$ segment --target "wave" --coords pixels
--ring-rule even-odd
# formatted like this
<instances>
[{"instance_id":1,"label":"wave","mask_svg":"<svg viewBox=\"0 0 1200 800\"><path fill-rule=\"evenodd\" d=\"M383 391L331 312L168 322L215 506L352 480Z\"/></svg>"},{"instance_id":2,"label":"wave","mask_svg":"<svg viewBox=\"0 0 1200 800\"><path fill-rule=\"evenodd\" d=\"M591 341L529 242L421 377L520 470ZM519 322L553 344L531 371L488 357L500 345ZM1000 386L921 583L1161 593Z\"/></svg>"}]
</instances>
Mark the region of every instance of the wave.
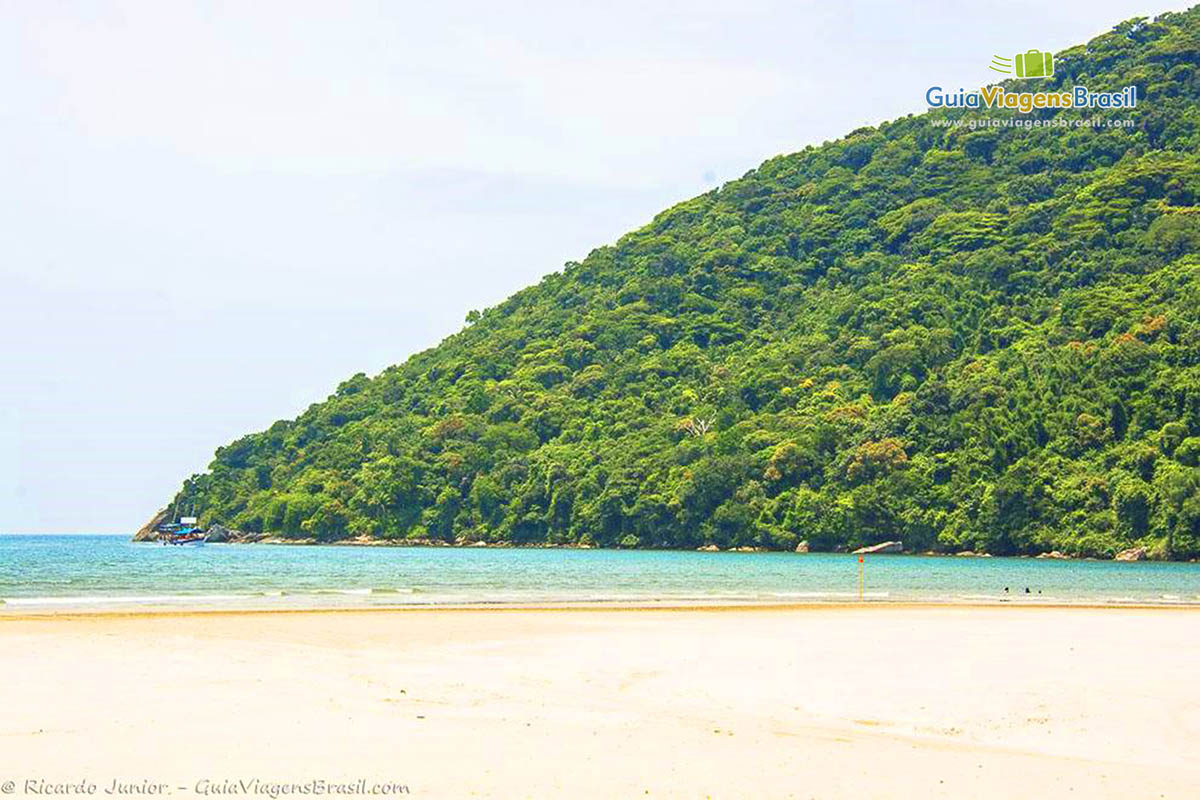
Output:
<instances>
[{"instance_id":1,"label":"wave","mask_svg":"<svg viewBox=\"0 0 1200 800\"><path fill-rule=\"evenodd\" d=\"M168 593L21 596L0 598L0 606L11 611L22 608L101 608L107 606L229 607L266 608L279 604L289 607L398 606L414 605L431 606L547 604L660 604L683 603L693 604L776 602L853 602L861 596L855 591L803 590L779 591L713 591L640 592L595 590L578 593L557 588L501 590L475 590L377 586L367 587L311 588L179 594ZM864 601L905 601L945 603L1085 604L1096 603L1118 605L1132 604L1189 605L1200 603L1200 594L1182 593L1087 595L1080 596L937 592L925 593L905 591L898 594L884 590L863 592Z\"/></svg>"},{"instance_id":2,"label":"wave","mask_svg":"<svg viewBox=\"0 0 1200 800\"><path fill-rule=\"evenodd\" d=\"M334 588L309 590L306 594L319 595L367 596L377 595L412 594L419 592L417 588L372 587L368 588Z\"/></svg>"},{"instance_id":3,"label":"wave","mask_svg":"<svg viewBox=\"0 0 1200 800\"><path fill-rule=\"evenodd\" d=\"M792 591L788 592L772 592L767 596L782 598L792 598L819 599L823 598L838 599L854 599L860 596L858 592L810 591ZM884 591L865 591L861 596L865 598L887 598L891 596L890 592Z\"/></svg>"},{"instance_id":4,"label":"wave","mask_svg":"<svg viewBox=\"0 0 1200 800\"><path fill-rule=\"evenodd\" d=\"M140 595L120 596L98 595L74 596L10 597L0 599L0 604L11 606L40 606L44 605L61 606L116 604L162 604L196 602L214 602L243 600L254 597L256 594L207 594L205 595Z\"/></svg>"},{"instance_id":5,"label":"wave","mask_svg":"<svg viewBox=\"0 0 1200 800\"><path fill-rule=\"evenodd\" d=\"M402 596L422 593L421 589L414 587L374 587L368 588L301 589L279 589L224 593L162 594L121 594L16 596L0 598L0 606L22 607L49 606L136 605L168 605L214 603L223 603L264 599L330 596L359 597L384 596Z\"/></svg>"}]
</instances>

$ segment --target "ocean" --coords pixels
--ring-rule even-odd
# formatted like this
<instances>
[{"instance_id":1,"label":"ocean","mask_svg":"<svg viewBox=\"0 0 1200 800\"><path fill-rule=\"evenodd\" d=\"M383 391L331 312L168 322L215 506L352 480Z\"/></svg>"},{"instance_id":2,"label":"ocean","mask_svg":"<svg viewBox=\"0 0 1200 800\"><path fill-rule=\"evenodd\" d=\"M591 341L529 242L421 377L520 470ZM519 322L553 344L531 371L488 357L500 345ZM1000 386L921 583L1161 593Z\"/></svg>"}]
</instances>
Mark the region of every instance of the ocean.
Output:
<instances>
[{"instance_id":1,"label":"ocean","mask_svg":"<svg viewBox=\"0 0 1200 800\"><path fill-rule=\"evenodd\" d=\"M44 610L156 607L205 608L296 608L578 602L688 603L693 602L839 602L859 599L859 559L851 554L821 554L533 549L259 545L209 545L193 548L129 542L125 537L0 535L0 614ZM1200 604L1200 564L877 555L865 557L863 600L868 601L1003 602L1026 603Z\"/></svg>"}]
</instances>

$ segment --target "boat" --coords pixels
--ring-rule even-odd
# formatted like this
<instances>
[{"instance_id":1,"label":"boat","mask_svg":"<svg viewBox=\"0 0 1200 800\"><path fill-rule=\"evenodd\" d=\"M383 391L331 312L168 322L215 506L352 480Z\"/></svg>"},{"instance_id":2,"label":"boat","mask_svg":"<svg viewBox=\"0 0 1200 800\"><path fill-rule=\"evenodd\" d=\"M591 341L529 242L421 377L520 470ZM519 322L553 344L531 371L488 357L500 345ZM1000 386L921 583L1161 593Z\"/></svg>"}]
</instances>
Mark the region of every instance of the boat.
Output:
<instances>
[{"instance_id":1,"label":"boat","mask_svg":"<svg viewBox=\"0 0 1200 800\"><path fill-rule=\"evenodd\" d=\"M165 523L156 527L157 539L162 545L187 546L200 546L204 544L206 539L205 532L199 525L196 517L181 517L177 523Z\"/></svg>"}]
</instances>

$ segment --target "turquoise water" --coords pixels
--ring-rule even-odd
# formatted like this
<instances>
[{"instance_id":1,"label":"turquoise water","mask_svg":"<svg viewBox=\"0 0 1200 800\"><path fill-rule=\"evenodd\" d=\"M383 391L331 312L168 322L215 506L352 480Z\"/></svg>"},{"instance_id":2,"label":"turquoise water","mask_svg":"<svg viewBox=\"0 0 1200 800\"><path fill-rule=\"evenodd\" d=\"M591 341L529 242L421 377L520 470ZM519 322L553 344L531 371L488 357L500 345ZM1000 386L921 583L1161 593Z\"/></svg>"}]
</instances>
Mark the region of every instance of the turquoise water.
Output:
<instances>
[{"instance_id":1,"label":"turquoise water","mask_svg":"<svg viewBox=\"0 0 1200 800\"><path fill-rule=\"evenodd\" d=\"M120 536L0 536L0 612L77 607L185 606L222 607L297 607L579 601L837 601L858 598L858 557L838 554L726 553L541 549L313 547L268 545L209 545L191 549L132 543ZM865 597L870 600L1163 603L1200 603L1200 564L903 556L867 556Z\"/></svg>"}]
</instances>

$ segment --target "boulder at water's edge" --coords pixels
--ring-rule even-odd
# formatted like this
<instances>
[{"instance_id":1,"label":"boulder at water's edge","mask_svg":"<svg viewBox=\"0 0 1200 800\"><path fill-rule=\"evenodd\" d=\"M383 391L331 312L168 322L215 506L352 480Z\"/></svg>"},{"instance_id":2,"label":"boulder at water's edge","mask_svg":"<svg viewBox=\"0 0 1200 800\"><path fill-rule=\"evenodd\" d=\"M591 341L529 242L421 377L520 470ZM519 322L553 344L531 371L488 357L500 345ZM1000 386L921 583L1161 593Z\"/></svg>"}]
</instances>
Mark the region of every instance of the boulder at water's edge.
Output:
<instances>
[{"instance_id":1,"label":"boulder at water's edge","mask_svg":"<svg viewBox=\"0 0 1200 800\"><path fill-rule=\"evenodd\" d=\"M871 546L863 547L852 552L855 554L872 554L901 553L903 550L903 544L899 541L889 541Z\"/></svg>"}]
</instances>

